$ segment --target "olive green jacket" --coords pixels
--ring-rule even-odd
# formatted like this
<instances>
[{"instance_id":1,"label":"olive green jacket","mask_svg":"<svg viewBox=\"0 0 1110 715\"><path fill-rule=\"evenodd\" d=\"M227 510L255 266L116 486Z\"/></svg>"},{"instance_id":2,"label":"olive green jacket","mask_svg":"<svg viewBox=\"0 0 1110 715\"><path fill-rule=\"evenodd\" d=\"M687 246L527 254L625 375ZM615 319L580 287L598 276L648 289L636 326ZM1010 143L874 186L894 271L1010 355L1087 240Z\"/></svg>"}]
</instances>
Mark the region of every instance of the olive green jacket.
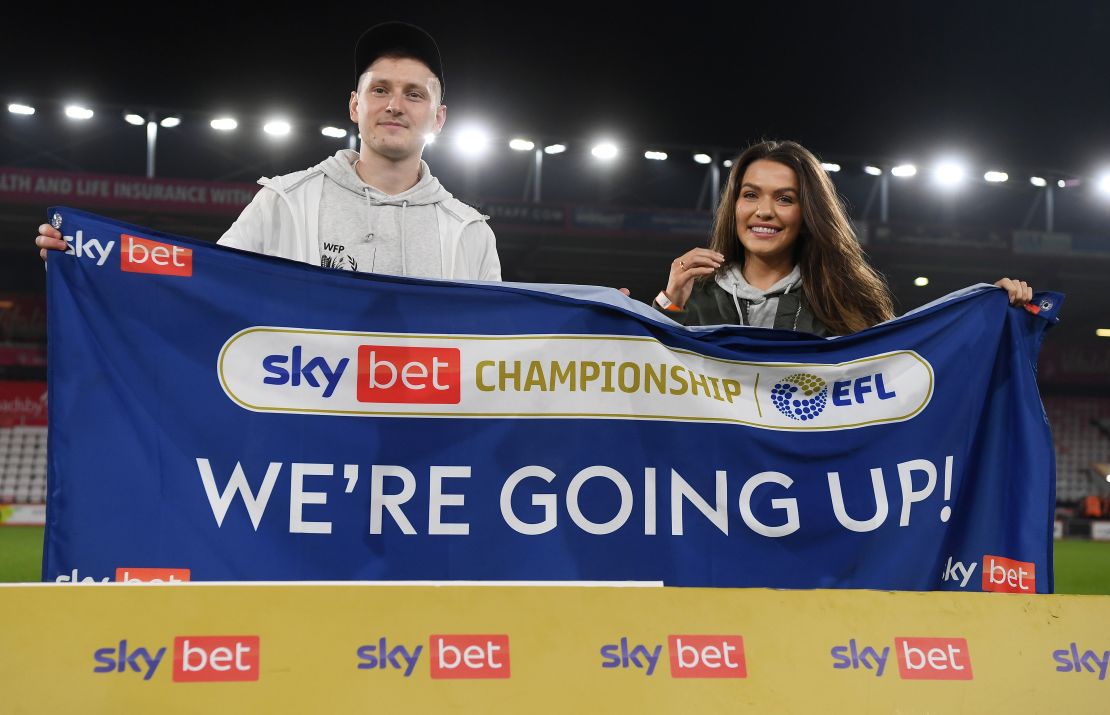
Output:
<instances>
[{"instance_id":1,"label":"olive green jacket","mask_svg":"<svg viewBox=\"0 0 1110 715\"><path fill-rule=\"evenodd\" d=\"M716 325L747 325L747 300L738 299L743 315L738 314L733 296L712 280L695 281L690 298L683 311L662 311L669 317L682 325L693 326ZM810 333L822 337L832 335L831 331L815 317L804 295L804 290L800 289L789 293L778 295L778 304L773 328Z\"/></svg>"}]
</instances>

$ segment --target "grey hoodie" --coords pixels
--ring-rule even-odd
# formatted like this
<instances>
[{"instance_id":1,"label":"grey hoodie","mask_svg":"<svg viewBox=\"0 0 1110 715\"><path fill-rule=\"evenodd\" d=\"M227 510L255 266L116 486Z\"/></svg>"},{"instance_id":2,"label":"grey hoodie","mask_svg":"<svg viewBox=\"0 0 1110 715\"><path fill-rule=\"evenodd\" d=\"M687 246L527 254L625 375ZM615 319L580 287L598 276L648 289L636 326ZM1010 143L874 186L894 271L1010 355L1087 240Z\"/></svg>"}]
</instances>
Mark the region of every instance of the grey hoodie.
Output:
<instances>
[{"instance_id":1,"label":"grey hoodie","mask_svg":"<svg viewBox=\"0 0 1110 715\"><path fill-rule=\"evenodd\" d=\"M389 195L363 182L353 166L359 155L353 151L341 151L319 165L325 174L320 206L320 245L321 265L331 268L396 275L437 278L442 277L438 220L434 204L452 198L421 160L418 184L400 194Z\"/></svg>"},{"instance_id":2,"label":"grey hoodie","mask_svg":"<svg viewBox=\"0 0 1110 715\"><path fill-rule=\"evenodd\" d=\"M715 281L723 290L731 295L743 323L755 327L773 327L775 320L780 296L797 290L801 285L802 279L799 266L795 265L792 271L773 285L769 290L763 291L750 285L743 276L739 265L731 264L726 270L715 275ZM743 300L745 309L740 308Z\"/></svg>"}]
</instances>

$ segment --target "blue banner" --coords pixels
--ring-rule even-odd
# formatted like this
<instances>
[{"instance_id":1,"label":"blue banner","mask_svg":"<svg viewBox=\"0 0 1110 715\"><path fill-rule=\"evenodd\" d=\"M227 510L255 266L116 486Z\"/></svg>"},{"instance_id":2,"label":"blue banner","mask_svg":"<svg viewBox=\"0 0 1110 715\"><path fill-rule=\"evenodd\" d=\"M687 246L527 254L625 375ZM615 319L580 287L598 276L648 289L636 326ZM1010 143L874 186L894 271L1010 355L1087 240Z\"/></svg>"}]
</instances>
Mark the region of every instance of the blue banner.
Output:
<instances>
[{"instance_id":1,"label":"blue banner","mask_svg":"<svg viewBox=\"0 0 1110 715\"><path fill-rule=\"evenodd\" d=\"M1039 313L1009 307L1002 290L979 285L859 334L828 340L786 331L729 327L688 330L608 288L448 282L338 272L209 245L63 208L51 212L72 250L49 256L49 492L43 577L49 581L112 580L167 573L198 580L633 580L699 586L1051 592L1055 457L1034 374L1040 341L1055 320L1063 296L1043 292L1034 298Z\"/></svg>"}]
</instances>

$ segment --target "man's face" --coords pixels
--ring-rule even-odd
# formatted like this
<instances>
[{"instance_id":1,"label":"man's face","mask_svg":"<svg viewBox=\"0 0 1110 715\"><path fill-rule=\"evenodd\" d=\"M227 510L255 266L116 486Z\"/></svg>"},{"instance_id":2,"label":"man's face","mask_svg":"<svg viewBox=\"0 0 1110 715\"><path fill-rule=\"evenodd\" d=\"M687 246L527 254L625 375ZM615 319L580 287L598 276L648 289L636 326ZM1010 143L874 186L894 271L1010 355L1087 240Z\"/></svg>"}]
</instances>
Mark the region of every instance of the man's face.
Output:
<instances>
[{"instance_id":1,"label":"man's face","mask_svg":"<svg viewBox=\"0 0 1110 715\"><path fill-rule=\"evenodd\" d=\"M351 120L357 123L365 149L393 161L402 161L421 154L427 134L438 134L445 122L446 108L439 101L439 82L426 64L414 59L382 57L375 61L361 78L358 91L352 92L349 105Z\"/></svg>"}]
</instances>

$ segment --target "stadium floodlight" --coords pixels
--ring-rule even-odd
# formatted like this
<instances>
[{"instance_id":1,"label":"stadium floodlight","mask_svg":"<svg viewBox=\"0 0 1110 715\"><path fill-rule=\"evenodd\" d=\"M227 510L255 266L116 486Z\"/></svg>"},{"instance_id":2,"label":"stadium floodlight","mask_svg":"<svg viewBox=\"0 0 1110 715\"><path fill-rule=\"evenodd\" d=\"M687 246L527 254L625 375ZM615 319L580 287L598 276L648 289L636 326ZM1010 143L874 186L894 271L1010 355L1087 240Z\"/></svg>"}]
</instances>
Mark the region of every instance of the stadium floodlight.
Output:
<instances>
[{"instance_id":1,"label":"stadium floodlight","mask_svg":"<svg viewBox=\"0 0 1110 715\"><path fill-rule=\"evenodd\" d=\"M657 161L664 161L668 159L668 154L665 152L652 150L648 150L644 152L644 157L647 159Z\"/></svg>"},{"instance_id":2,"label":"stadium floodlight","mask_svg":"<svg viewBox=\"0 0 1110 715\"><path fill-rule=\"evenodd\" d=\"M1057 187L1062 189L1067 187L1067 183L1065 180L1061 179L1057 181Z\"/></svg>"},{"instance_id":3,"label":"stadium floodlight","mask_svg":"<svg viewBox=\"0 0 1110 715\"><path fill-rule=\"evenodd\" d=\"M1110 328L1100 328L1096 330L1096 337L1105 337L1110 338Z\"/></svg>"},{"instance_id":4,"label":"stadium floodlight","mask_svg":"<svg viewBox=\"0 0 1110 715\"><path fill-rule=\"evenodd\" d=\"M1002 183L1008 181L1008 175L1006 172L996 171L987 171L984 175L984 180L990 183Z\"/></svg>"},{"instance_id":5,"label":"stadium floodlight","mask_svg":"<svg viewBox=\"0 0 1110 715\"><path fill-rule=\"evenodd\" d=\"M872 165L865 165L863 168L864 172L870 175L875 176L879 176L883 174L882 169L876 166Z\"/></svg>"},{"instance_id":6,"label":"stadium floodlight","mask_svg":"<svg viewBox=\"0 0 1110 715\"><path fill-rule=\"evenodd\" d=\"M262 129L271 136L280 137L288 135L291 131L291 126L289 122L279 119L275 119L267 122Z\"/></svg>"},{"instance_id":7,"label":"stadium floodlight","mask_svg":"<svg viewBox=\"0 0 1110 715\"><path fill-rule=\"evenodd\" d=\"M67 105L65 108L65 114L68 118L76 120L86 120L92 118L94 114L93 110L79 105Z\"/></svg>"},{"instance_id":8,"label":"stadium floodlight","mask_svg":"<svg viewBox=\"0 0 1110 715\"><path fill-rule=\"evenodd\" d=\"M141 116L137 114L133 113L127 113L124 117L125 121L132 125L137 126L141 126L145 124L146 120Z\"/></svg>"},{"instance_id":9,"label":"stadium floodlight","mask_svg":"<svg viewBox=\"0 0 1110 715\"><path fill-rule=\"evenodd\" d=\"M210 125L213 129L220 131L232 131L236 129L238 125L237 121L233 118L229 117L222 117L211 120Z\"/></svg>"},{"instance_id":10,"label":"stadium floodlight","mask_svg":"<svg viewBox=\"0 0 1110 715\"><path fill-rule=\"evenodd\" d=\"M934 180L939 186L946 187L954 187L962 183L966 176L966 170L963 164L955 160L942 160L936 165L933 175Z\"/></svg>"},{"instance_id":11,"label":"stadium floodlight","mask_svg":"<svg viewBox=\"0 0 1110 715\"><path fill-rule=\"evenodd\" d=\"M462 130L456 137L455 145L459 152L467 157L476 158L486 153L490 144L490 138L488 133L480 128L476 127L471 127Z\"/></svg>"},{"instance_id":12,"label":"stadium floodlight","mask_svg":"<svg viewBox=\"0 0 1110 715\"><path fill-rule=\"evenodd\" d=\"M544 148L544 153L549 155L553 155L562 153L566 151L566 145L557 143L556 144L549 145Z\"/></svg>"},{"instance_id":13,"label":"stadium floodlight","mask_svg":"<svg viewBox=\"0 0 1110 715\"><path fill-rule=\"evenodd\" d=\"M732 167L734 162L730 159L726 159L725 161L724 159L723 166L726 168L730 168Z\"/></svg>"},{"instance_id":14,"label":"stadium floodlight","mask_svg":"<svg viewBox=\"0 0 1110 715\"><path fill-rule=\"evenodd\" d=\"M1032 176L1029 180L1032 185L1038 187L1046 187L1047 183L1046 179L1038 176Z\"/></svg>"},{"instance_id":15,"label":"stadium floodlight","mask_svg":"<svg viewBox=\"0 0 1110 715\"><path fill-rule=\"evenodd\" d=\"M160 121L160 125L165 128L172 128L176 127L180 125L181 121L180 117L174 116L167 116Z\"/></svg>"},{"instance_id":16,"label":"stadium floodlight","mask_svg":"<svg viewBox=\"0 0 1110 715\"><path fill-rule=\"evenodd\" d=\"M919 276L914 279L914 285L918 287L924 287L929 285L929 278L924 276Z\"/></svg>"},{"instance_id":17,"label":"stadium floodlight","mask_svg":"<svg viewBox=\"0 0 1110 715\"><path fill-rule=\"evenodd\" d=\"M828 173L835 173L841 171L841 167L838 163L822 162L821 164L821 168Z\"/></svg>"},{"instance_id":18,"label":"stadium floodlight","mask_svg":"<svg viewBox=\"0 0 1110 715\"><path fill-rule=\"evenodd\" d=\"M1096 184L1098 191L1104 195L1110 196L1110 172L1104 172L1098 179Z\"/></svg>"},{"instance_id":19,"label":"stadium floodlight","mask_svg":"<svg viewBox=\"0 0 1110 715\"><path fill-rule=\"evenodd\" d=\"M517 151L532 151L535 147L535 143L529 140L520 138L515 138L509 141L510 149Z\"/></svg>"},{"instance_id":20,"label":"stadium floodlight","mask_svg":"<svg viewBox=\"0 0 1110 715\"><path fill-rule=\"evenodd\" d=\"M907 178L915 176L917 173L917 167L912 164L901 164L891 168L891 174L896 177L903 178Z\"/></svg>"},{"instance_id":21,"label":"stadium floodlight","mask_svg":"<svg viewBox=\"0 0 1110 715\"><path fill-rule=\"evenodd\" d=\"M707 154L702 153L698 153L693 155L693 159L696 163L704 165L712 163L712 158Z\"/></svg>"},{"instance_id":22,"label":"stadium floodlight","mask_svg":"<svg viewBox=\"0 0 1110 715\"><path fill-rule=\"evenodd\" d=\"M332 126L325 126L321 128L321 135L333 138L345 138L347 135L347 130Z\"/></svg>"},{"instance_id":23,"label":"stadium floodlight","mask_svg":"<svg viewBox=\"0 0 1110 715\"><path fill-rule=\"evenodd\" d=\"M608 161L615 159L619 153L618 147L613 142L604 141L594 145L591 149L591 154L599 160Z\"/></svg>"},{"instance_id":24,"label":"stadium floodlight","mask_svg":"<svg viewBox=\"0 0 1110 715\"><path fill-rule=\"evenodd\" d=\"M17 103L8 104L8 110L10 113L24 115L33 115L35 112L35 108L31 106Z\"/></svg>"}]
</instances>

